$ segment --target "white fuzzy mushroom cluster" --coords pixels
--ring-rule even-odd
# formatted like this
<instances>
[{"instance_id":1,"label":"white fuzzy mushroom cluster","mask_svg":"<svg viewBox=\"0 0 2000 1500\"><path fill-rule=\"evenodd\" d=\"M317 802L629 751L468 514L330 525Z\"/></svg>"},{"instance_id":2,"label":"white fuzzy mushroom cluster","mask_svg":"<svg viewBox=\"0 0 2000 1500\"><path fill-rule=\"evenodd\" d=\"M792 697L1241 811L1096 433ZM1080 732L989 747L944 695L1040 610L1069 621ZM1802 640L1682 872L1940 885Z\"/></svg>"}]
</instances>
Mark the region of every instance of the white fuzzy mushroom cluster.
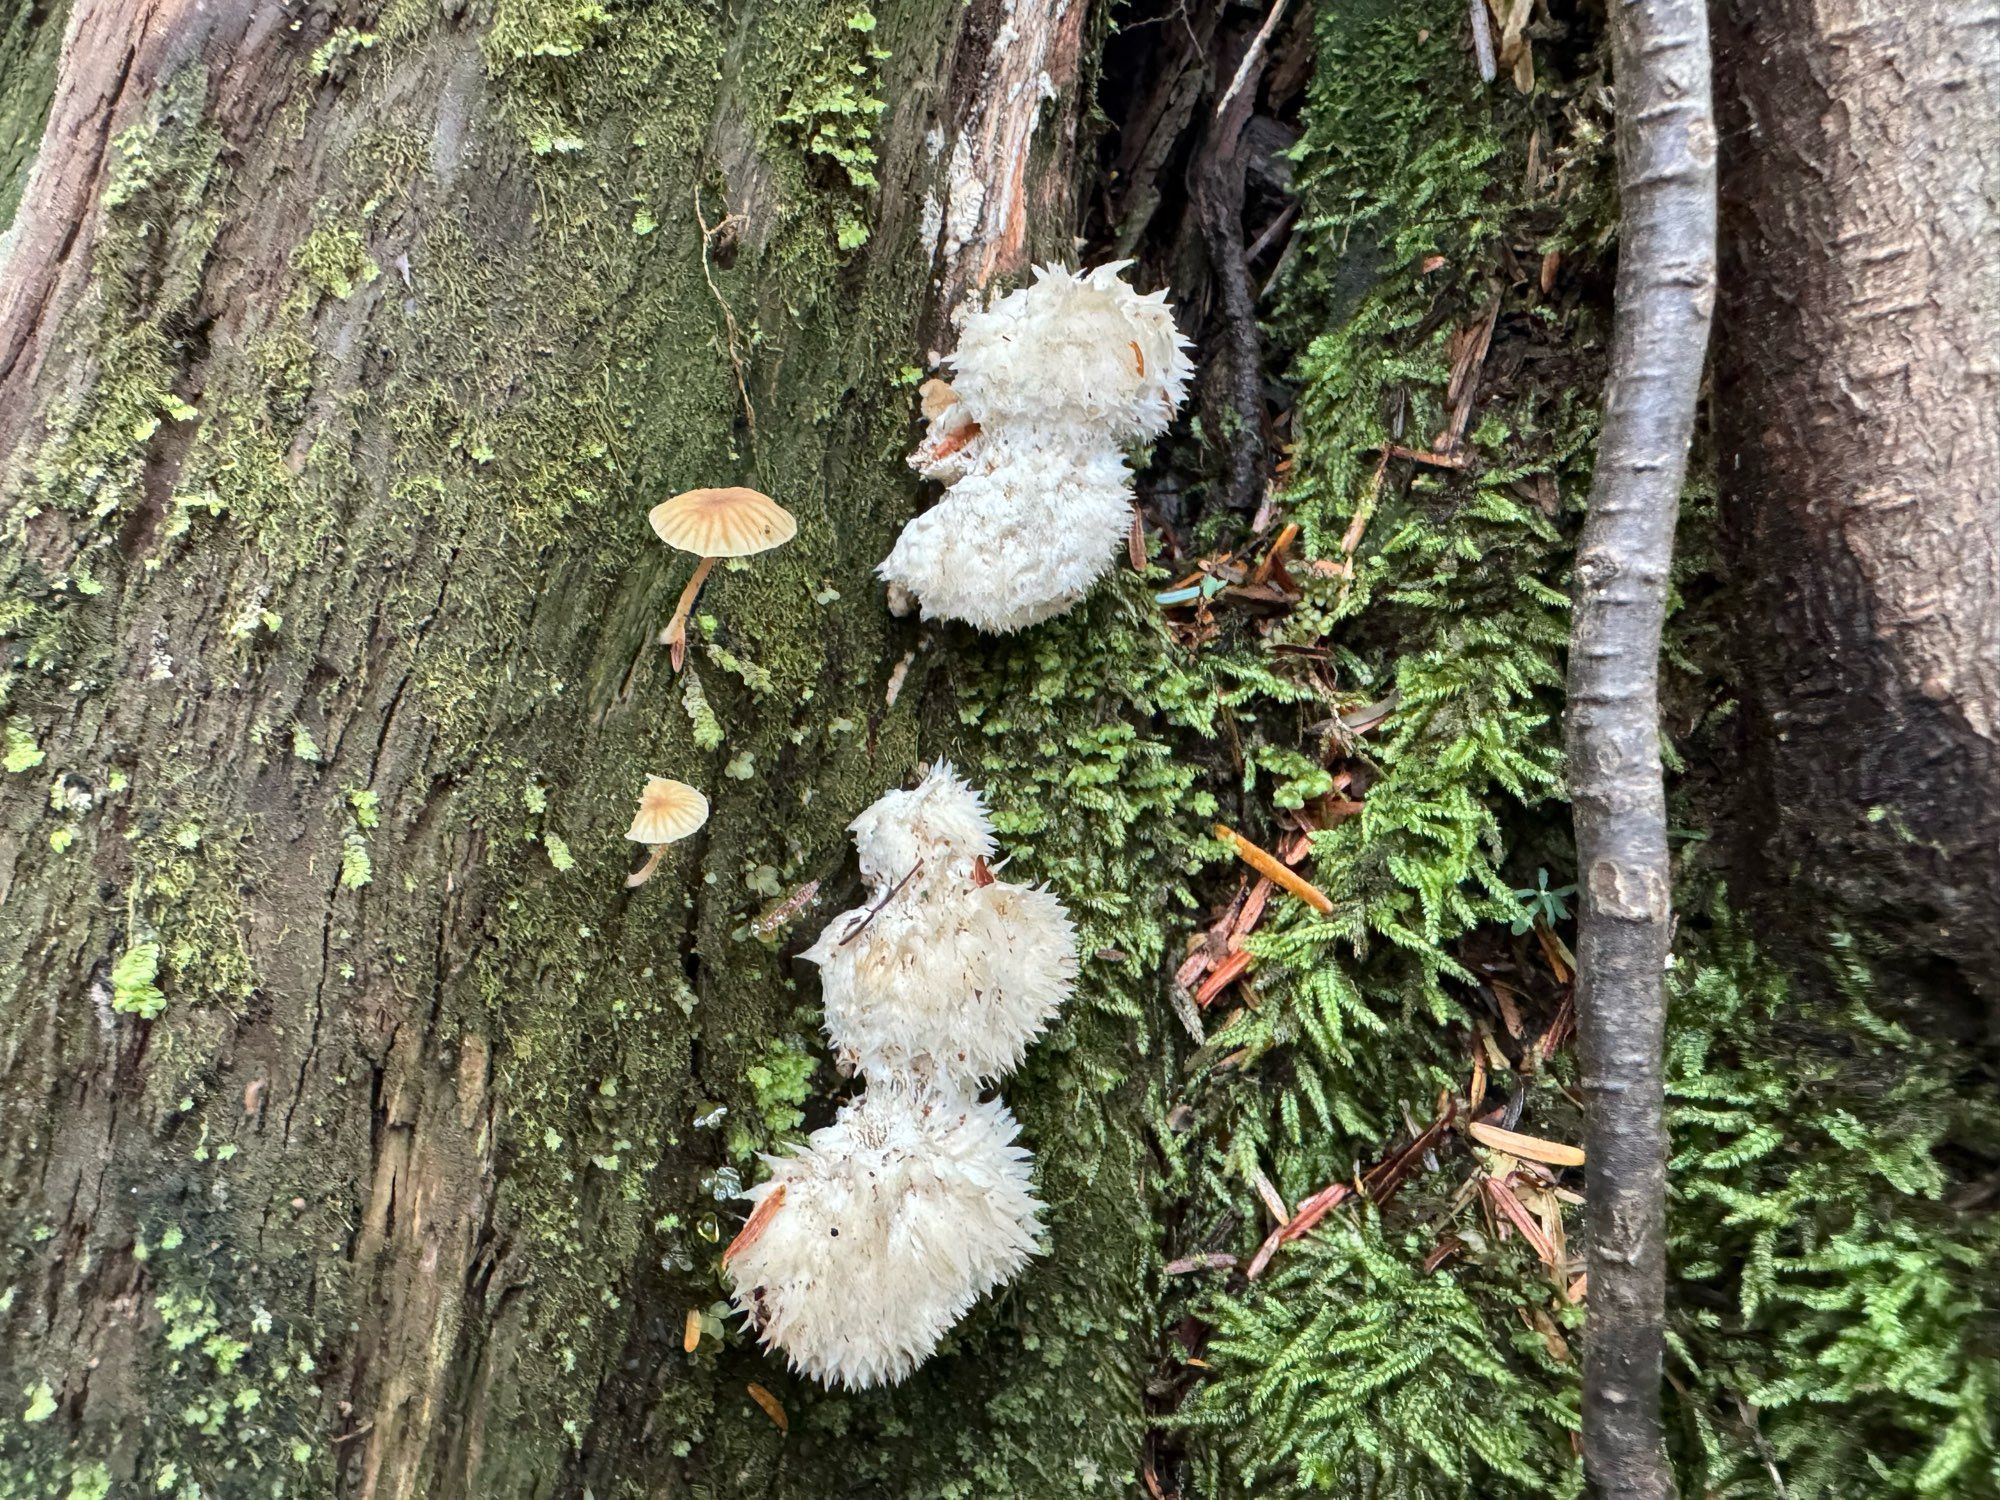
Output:
<instances>
[{"instance_id":1,"label":"white fuzzy mushroom cluster","mask_svg":"<svg viewBox=\"0 0 2000 1500\"><path fill-rule=\"evenodd\" d=\"M770 1159L771 1176L748 1194L757 1206L727 1258L736 1303L748 1315L766 1346L784 1351L794 1368L829 1385L862 1388L901 1380L915 1369L978 1298L1015 1275L1035 1249L1041 1206L1032 1193L1028 1152L1015 1143L1019 1125L1003 1104L913 1085L877 1082L791 1155Z\"/></svg>"},{"instance_id":2,"label":"white fuzzy mushroom cluster","mask_svg":"<svg viewBox=\"0 0 2000 1500\"><path fill-rule=\"evenodd\" d=\"M999 1100L979 1101L977 1087L1012 1071L1068 995L1077 973L1073 924L1059 901L1045 890L999 881L987 867L997 848L980 794L942 763L914 790L889 792L850 824L870 894L866 905L836 917L805 956L821 966L828 1034L842 1064L867 1078L867 1091L790 1155L768 1159L772 1175L748 1194L756 1206L725 1258L736 1302L768 1346L782 1350L796 1368L829 1384L863 1387L905 1378L977 1299L1015 1274L1035 1248L1040 1213L1014 1117Z\"/></svg>"},{"instance_id":3,"label":"white fuzzy mushroom cluster","mask_svg":"<svg viewBox=\"0 0 2000 1500\"><path fill-rule=\"evenodd\" d=\"M950 385L932 381L924 392L929 431L909 461L921 474L948 486L942 501L909 523L878 571L891 587L919 600L924 616L957 619L991 633L1011 632L1067 611L1106 573L1131 520L1132 488L1124 448L1165 432L1184 398L1193 367L1163 291L1140 295L1120 276L1128 261L1073 274L1056 267L1038 268L1035 282L963 317Z\"/></svg>"},{"instance_id":4,"label":"white fuzzy mushroom cluster","mask_svg":"<svg viewBox=\"0 0 2000 1500\"><path fill-rule=\"evenodd\" d=\"M1077 969L1072 922L1058 899L1046 890L996 879L986 868L996 848L980 794L942 762L916 789L888 793L851 824L864 876L872 886L867 904L834 918L804 956L821 967L826 1029L840 1064L872 1078L916 1076L949 1084L975 1085L1015 1071L1031 1041L1050 1023L1073 985Z\"/></svg>"}]
</instances>

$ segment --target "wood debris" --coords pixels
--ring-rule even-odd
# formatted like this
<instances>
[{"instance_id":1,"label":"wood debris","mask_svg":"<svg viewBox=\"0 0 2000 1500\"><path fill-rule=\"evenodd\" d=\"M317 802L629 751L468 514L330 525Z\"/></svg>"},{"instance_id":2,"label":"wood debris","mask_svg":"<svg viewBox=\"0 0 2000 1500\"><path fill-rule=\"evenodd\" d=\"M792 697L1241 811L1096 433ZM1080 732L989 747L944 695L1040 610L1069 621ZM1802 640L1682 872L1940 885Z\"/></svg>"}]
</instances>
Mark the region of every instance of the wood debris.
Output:
<instances>
[{"instance_id":1,"label":"wood debris","mask_svg":"<svg viewBox=\"0 0 2000 1500\"><path fill-rule=\"evenodd\" d=\"M1196 1006L1205 1008L1254 964L1254 956L1246 950L1238 949L1226 958L1210 972L1194 995Z\"/></svg>"}]
</instances>

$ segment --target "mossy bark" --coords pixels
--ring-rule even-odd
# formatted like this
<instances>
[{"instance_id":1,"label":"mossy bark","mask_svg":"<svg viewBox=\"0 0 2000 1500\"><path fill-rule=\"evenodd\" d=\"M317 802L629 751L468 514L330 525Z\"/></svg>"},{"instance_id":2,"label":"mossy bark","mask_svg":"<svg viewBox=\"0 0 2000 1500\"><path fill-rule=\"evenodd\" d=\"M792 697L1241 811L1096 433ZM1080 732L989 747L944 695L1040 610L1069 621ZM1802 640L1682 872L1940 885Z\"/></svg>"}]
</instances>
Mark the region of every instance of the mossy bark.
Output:
<instances>
[{"instance_id":1,"label":"mossy bark","mask_svg":"<svg viewBox=\"0 0 2000 1500\"><path fill-rule=\"evenodd\" d=\"M1081 5L587 2L321 7L298 18L248 1L78 0L65 46L0 44L0 98L55 100L38 162L0 157L22 202L0 311L5 765L0 798L0 1494L278 1495L1067 1494L1132 1473L1145 1235L1134 1115L1133 1027L1084 1009L1010 1093L1046 1163L1051 1255L901 1392L855 1399L820 1396L716 1321L718 1253L756 1150L832 1109L815 1009L788 956L840 904L848 818L962 731L943 645L886 616L870 569L920 497L903 466L916 381L944 325L937 295L1067 244L1067 193L1090 42ZM802 522L791 547L710 579L681 678L653 642L687 566L650 537L645 508L680 487L743 481L781 498ZM698 782L714 800L709 827L630 894L624 827L646 772ZM1030 147L997 212L953 159L957 134ZM1043 705L978 727L988 756L1049 740ZM1027 29L1053 98L1009 88L997 47ZM792 932L764 939L751 919L810 878L826 886ZM1040 870L1154 908L1119 866ZM787 1409L787 1434L745 1392L756 1381Z\"/></svg>"}]
</instances>

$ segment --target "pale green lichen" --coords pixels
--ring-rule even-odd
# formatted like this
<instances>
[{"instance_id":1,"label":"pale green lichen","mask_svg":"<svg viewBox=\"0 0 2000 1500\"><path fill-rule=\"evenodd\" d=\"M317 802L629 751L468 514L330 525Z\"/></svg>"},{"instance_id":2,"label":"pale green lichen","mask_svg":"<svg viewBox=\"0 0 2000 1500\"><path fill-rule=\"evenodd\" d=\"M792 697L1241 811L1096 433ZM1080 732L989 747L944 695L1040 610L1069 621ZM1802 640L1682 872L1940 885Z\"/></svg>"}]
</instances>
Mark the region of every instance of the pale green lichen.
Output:
<instances>
[{"instance_id":1,"label":"pale green lichen","mask_svg":"<svg viewBox=\"0 0 2000 1500\"><path fill-rule=\"evenodd\" d=\"M24 722L11 720L4 727L5 756L0 758L0 769L16 774L26 772L46 761L46 752L39 747L30 728Z\"/></svg>"}]
</instances>

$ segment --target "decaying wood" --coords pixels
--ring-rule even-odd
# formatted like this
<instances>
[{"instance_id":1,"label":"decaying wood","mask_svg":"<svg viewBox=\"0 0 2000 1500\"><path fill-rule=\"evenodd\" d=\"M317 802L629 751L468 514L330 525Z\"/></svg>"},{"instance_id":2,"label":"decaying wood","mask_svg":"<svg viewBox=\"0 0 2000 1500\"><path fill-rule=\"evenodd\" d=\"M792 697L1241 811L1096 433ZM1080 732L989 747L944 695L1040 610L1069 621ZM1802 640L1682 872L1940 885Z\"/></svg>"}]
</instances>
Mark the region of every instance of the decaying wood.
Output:
<instances>
[{"instance_id":1,"label":"decaying wood","mask_svg":"<svg viewBox=\"0 0 2000 1500\"><path fill-rule=\"evenodd\" d=\"M967 295L1023 268L1037 249L1066 260L1067 245L1035 242L1035 233L1072 221L1073 173L1060 169L1073 158L1082 110L1077 84L1087 6L1084 0L974 0L952 62L952 120L947 133L936 137L947 162L944 178L925 203L925 230L933 239L935 308L948 316ZM938 326L934 339L949 338Z\"/></svg>"},{"instance_id":2,"label":"decaying wood","mask_svg":"<svg viewBox=\"0 0 2000 1500\"><path fill-rule=\"evenodd\" d=\"M1700 0L1615 0L1612 11L1621 219L1619 274L1604 421L1590 505L1578 552L1568 687L1567 750L1580 870L1578 1017L1587 1122L1590 1308L1584 1364L1583 1445L1586 1472L1600 1494L1662 1500L1673 1491L1660 1428L1659 1389L1663 1364L1665 1153L1663 1113L1664 971L1670 940L1671 904L1658 718L1658 661L1675 522L1702 372L1714 290L1715 160L1706 15ZM1488 1184L1489 1197L1520 1223L1503 1185Z\"/></svg>"},{"instance_id":3,"label":"decaying wood","mask_svg":"<svg viewBox=\"0 0 2000 1500\"><path fill-rule=\"evenodd\" d=\"M575 1491L707 1481L650 1416L666 1387L702 1379L681 1353L688 1288L651 1230L637 1255L610 1166L586 1166L563 1215L534 1218L558 1149L587 1161L586 1118L676 1121L604 1150L657 1217L721 1151L681 1122L781 1029L759 996L781 994L777 953L724 936L745 925L740 869L703 883L708 839L677 847L687 902L622 886L628 846L607 830L637 740L665 743L684 702L641 657L668 582L643 523L645 489L685 469L773 463L822 524L740 588L767 587L795 560L841 588L820 607L756 610L759 657L793 663L819 717L844 712L884 757L914 758L913 699L870 581L900 471L826 413L920 346L916 204L938 204L941 278L956 288L1070 244L1083 3L911 7L883 73L871 239L829 274L765 258L781 205L753 125L772 109L742 33L804 33L824 8L788 0L699 17L620 85L685 109L686 138L646 143L593 69L658 17L624 14L506 62L494 7L420 6L343 71L315 58L339 31L352 42L380 7L231 0L72 0L46 136L11 229L0 287L0 578L73 626L54 666L26 670L18 631L2 641L10 720L49 769L8 780L0 836L0 1221L49 1226L0 1321L0 1376L48 1382L61 1411L27 1437L108 1463L123 1490L191 1442L153 1303L166 1276L210 1299L233 1334L267 1306L276 1330L245 1362L268 1368L295 1337L317 1366L265 1385L257 1425L308 1444L310 1464L270 1449L302 1491L380 1500ZM786 801L791 850L844 848L855 774L796 747L792 714L746 711L721 672L706 689L764 786L714 778L714 826L744 851L771 836L770 796ZM50 447L105 398L107 347L138 323L157 323L144 381L199 415L122 423L102 511L42 501L37 473L89 469ZM580 264L611 277L609 303L667 329L783 328L731 351L672 333L648 347L552 307ZM113 971L159 925L166 1012L114 1010ZM301 253L319 230L352 243L370 273L340 292L309 279ZM144 881L160 844L202 873L203 927ZM250 514L265 473L285 504L335 497L324 540ZM515 111L555 96L576 113L575 150L543 153ZM89 805L66 852L49 840L48 778L60 771ZM242 970L226 996L172 970L178 939ZM105 187L141 166L171 178L151 199L107 206ZM341 874L364 788L372 874ZM274 1482L231 1418L237 1488ZM587 1054L593 1082L627 1071L620 1100L560 1081ZM186 1224L187 1255L141 1259L164 1226ZM557 995L602 996L603 1009L550 1024ZM754 394L758 445L733 446L729 422ZM584 1286L605 1291L582 1321L550 1310ZM645 1041L603 1022L643 996ZM700 1050L674 994L718 1019ZM536 410L581 420L521 445ZM227 494L184 492L192 454ZM804 233L825 206L806 194L783 207ZM564 200L564 168L589 159L583 192ZM660 211L653 232L631 230L637 202ZM540 506L562 526L524 541ZM629 1072L661 1064L642 1098Z\"/></svg>"}]
</instances>

